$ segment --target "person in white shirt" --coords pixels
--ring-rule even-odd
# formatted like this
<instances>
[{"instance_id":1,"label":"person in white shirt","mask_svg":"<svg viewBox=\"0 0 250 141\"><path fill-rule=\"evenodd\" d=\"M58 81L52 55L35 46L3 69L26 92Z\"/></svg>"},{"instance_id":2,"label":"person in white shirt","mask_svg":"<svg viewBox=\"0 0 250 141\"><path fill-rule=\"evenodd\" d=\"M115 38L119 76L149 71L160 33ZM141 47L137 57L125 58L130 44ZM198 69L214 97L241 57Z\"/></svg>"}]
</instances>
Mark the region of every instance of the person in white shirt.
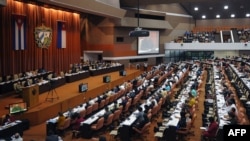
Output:
<instances>
[{"instance_id":1,"label":"person in white shirt","mask_svg":"<svg viewBox=\"0 0 250 141\"><path fill-rule=\"evenodd\" d=\"M225 108L226 112L226 113L230 112L233 107L237 110L235 111L236 115L238 112L235 104L230 100L229 100L227 101L226 102Z\"/></svg>"},{"instance_id":2,"label":"person in white shirt","mask_svg":"<svg viewBox=\"0 0 250 141\"><path fill-rule=\"evenodd\" d=\"M11 141L23 141L23 139L20 135L19 133L15 133L11 138Z\"/></svg>"}]
</instances>

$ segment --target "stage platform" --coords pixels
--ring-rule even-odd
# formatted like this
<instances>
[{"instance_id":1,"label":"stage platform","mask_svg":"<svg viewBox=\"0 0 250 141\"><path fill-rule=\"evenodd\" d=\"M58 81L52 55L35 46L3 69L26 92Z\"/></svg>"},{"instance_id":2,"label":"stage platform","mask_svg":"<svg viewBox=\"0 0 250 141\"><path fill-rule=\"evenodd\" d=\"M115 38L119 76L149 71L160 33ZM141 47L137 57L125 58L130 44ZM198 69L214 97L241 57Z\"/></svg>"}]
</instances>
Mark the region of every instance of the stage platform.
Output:
<instances>
[{"instance_id":1,"label":"stage platform","mask_svg":"<svg viewBox=\"0 0 250 141\"><path fill-rule=\"evenodd\" d=\"M96 76L91 76L88 78L77 81L71 83L67 83L62 86L52 90L50 92L46 92L39 95L39 103L36 107L29 108L27 112L15 116L18 119L28 119L31 126L40 124L46 122L50 118L56 117L59 111L66 112L69 108L77 106L85 102L90 98L94 98L98 95L100 95L104 92L113 88L117 85L124 83L126 81L131 80L143 73L139 70L133 69L126 69L127 75L125 76L120 76L119 71ZM13 96L5 97L0 99L0 105L2 108L0 111L0 116L5 114L9 112L8 109L3 108L11 103L21 102L23 98L18 98L12 95ZM79 93L78 87L80 83L88 83L88 91L83 93ZM103 76L110 75L111 77L111 83L103 83ZM46 100L48 97L53 99ZM53 91L53 95L51 94ZM59 97L58 99L55 97Z\"/></svg>"}]
</instances>

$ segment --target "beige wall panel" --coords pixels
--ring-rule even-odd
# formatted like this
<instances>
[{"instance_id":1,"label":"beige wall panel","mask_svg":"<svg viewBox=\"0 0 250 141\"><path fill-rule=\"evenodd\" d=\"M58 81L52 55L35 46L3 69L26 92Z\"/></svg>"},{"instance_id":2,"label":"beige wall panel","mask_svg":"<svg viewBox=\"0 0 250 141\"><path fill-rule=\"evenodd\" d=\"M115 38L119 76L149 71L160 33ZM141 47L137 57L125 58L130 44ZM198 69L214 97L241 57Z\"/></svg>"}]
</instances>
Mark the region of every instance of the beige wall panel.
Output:
<instances>
[{"instance_id":1,"label":"beige wall panel","mask_svg":"<svg viewBox=\"0 0 250 141\"><path fill-rule=\"evenodd\" d=\"M197 20L196 22L196 26L198 27L202 26L200 27L205 26L248 26L249 28L250 19L248 18L245 18L241 19L222 19L206 20Z\"/></svg>"}]
</instances>

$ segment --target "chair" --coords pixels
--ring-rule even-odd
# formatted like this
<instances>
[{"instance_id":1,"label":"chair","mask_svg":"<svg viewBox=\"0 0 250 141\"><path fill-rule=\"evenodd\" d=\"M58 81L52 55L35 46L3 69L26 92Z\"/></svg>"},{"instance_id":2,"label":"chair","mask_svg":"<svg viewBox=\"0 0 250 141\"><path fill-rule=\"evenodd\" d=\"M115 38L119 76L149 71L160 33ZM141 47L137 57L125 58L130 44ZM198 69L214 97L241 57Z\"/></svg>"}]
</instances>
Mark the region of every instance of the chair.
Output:
<instances>
[{"instance_id":1,"label":"chair","mask_svg":"<svg viewBox=\"0 0 250 141\"><path fill-rule=\"evenodd\" d=\"M108 105L110 100L110 96L108 96L105 101L105 104L103 105Z\"/></svg>"},{"instance_id":2,"label":"chair","mask_svg":"<svg viewBox=\"0 0 250 141\"><path fill-rule=\"evenodd\" d=\"M121 110L116 110L114 113L113 121L115 121L119 120L120 114L121 114Z\"/></svg>"},{"instance_id":3,"label":"chair","mask_svg":"<svg viewBox=\"0 0 250 141\"><path fill-rule=\"evenodd\" d=\"M191 122L188 124L187 125L186 129L182 130L178 130L176 131L179 137L179 138L183 139L189 136L189 135L193 135L194 137L194 131L193 131L190 129L194 128L194 124L197 117L197 115L195 112L192 117Z\"/></svg>"},{"instance_id":4,"label":"chair","mask_svg":"<svg viewBox=\"0 0 250 141\"><path fill-rule=\"evenodd\" d=\"M88 116L92 113L93 109L92 111L93 107L92 105L91 105L87 107L86 112L86 116Z\"/></svg>"},{"instance_id":5,"label":"chair","mask_svg":"<svg viewBox=\"0 0 250 141\"><path fill-rule=\"evenodd\" d=\"M92 125L91 128L92 130L96 131L100 129L104 126L104 117L102 117L98 119L97 123Z\"/></svg>"},{"instance_id":6,"label":"chair","mask_svg":"<svg viewBox=\"0 0 250 141\"><path fill-rule=\"evenodd\" d=\"M131 107L131 102L128 101L125 106L123 112L124 113L128 112L129 110L130 105Z\"/></svg>"},{"instance_id":7,"label":"chair","mask_svg":"<svg viewBox=\"0 0 250 141\"><path fill-rule=\"evenodd\" d=\"M84 109L82 109L79 113L82 118L83 116L83 119L86 115L86 110Z\"/></svg>"},{"instance_id":8,"label":"chair","mask_svg":"<svg viewBox=\"0 0 250 141\"><path fill-rule=\"evenodd\" d=\"M112 124L113 120L114 114L110 114L107 119L105 123L104 121L104 126L106 126L106 127Z\"/></svg>"},{"instance_id":9,"label":"chair","mask_svg":"<svg viewBox=\"0 0 250 141\"><path fill-rule=\"evenodd\" d=\"M105 105L105 100L104 99L102 100L101 101L99 105L99 109L103 108Z\"/></svg>"},{"instance_id":10,"label":"chair","mask_svg":"<svg viewBox=\"0 0 250 141\"><path fill-rule=\"evenodd\" d=\"M145 135L147 135L149 131L148 132L151 122L149 122L145 124L142 129L139 129L134 127L132 128L136 133L140 135L140 138L146 139Z\"/></svg>"},{"instance_id":11,"label":"chair","mask_svg":"<svg viewBox=\"0 0 250 141\"><path fill-rule=\"evenodd\" d=\"M71 119L72 118L67 118L64 123L64 126L60 127L57 128L58 131L61 136L64 136L65 135L65 131L70 127Z\"/></svg>"},{"instance_id":12,"label":"chair","mask_svg":"<svg viewBox=\"0 0 250 141\"><path fill-rule=\"evenodd\" d=\"M100 103L96 102L92 105L92 112L93 112L97 111L99 107L98 108L99 104Z\"/></svg>"}]
</instances>

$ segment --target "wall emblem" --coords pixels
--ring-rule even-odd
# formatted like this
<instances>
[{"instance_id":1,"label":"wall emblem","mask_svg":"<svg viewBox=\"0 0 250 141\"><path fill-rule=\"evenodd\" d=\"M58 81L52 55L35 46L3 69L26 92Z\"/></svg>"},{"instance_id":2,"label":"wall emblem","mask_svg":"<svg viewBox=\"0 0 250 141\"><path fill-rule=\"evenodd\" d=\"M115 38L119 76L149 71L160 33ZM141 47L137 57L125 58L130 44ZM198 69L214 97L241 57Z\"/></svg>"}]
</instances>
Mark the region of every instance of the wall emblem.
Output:
<instances>
[{"instance_id":1,"label":"wall emblem","mask_svg":"<svg viewBox=\"0 0 250 141\"><path fill-rule=\"evenodd\" d=\"M52 29L49 27L47 27L43 25L42 26L36 27L35 30L35 40L38 46L38 47L43 48L47 48L51 45L52 41Z\"/></svg>"}]
</instances>

